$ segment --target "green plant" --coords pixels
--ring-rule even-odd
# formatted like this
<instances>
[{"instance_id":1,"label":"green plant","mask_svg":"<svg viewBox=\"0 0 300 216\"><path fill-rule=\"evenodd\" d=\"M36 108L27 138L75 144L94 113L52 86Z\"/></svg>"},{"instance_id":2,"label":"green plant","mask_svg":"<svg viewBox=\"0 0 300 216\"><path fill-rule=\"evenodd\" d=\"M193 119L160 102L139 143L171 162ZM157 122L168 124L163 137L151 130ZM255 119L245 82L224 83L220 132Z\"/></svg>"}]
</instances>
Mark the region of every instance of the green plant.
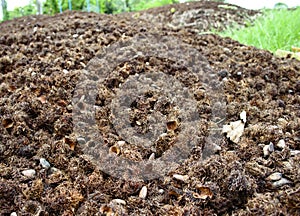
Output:
<instances>
[{"instance_id":1,"label":"green plant","mask_svg":"<svg viewBox=\"0 0 300 216\"><path fill-rule=\"evenodd\" d=\"M240 29L236 28L227 29L227 31L219 33L222 36L227 36L232 38L244 44L249 45L255 46L259 48L266 49L275 52L277 49L290 50L292 46L300 46L300 27L299 23L300 17L300 7L295 9L279 9L265 10L264 15L256 20L252 26Z\"/></svg>"}]
</instances>

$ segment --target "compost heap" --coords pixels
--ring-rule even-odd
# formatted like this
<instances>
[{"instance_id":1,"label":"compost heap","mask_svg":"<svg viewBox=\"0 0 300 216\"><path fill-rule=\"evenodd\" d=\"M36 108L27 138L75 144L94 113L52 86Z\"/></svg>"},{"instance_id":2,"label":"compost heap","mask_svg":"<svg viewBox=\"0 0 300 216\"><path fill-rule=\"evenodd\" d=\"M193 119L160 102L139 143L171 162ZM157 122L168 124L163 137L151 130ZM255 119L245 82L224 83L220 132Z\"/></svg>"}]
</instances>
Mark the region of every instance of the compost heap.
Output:
<instances>
[{"instance_id":1,"label":"compost heap","mask_svg":"<svg viewBox=\"0 0 300 216\"><path fill-rule=\"evenodd\" d=\"M234 6L204 1L194 3L173 5L137 13L128 13L116 15L105 15L81 12L66 12L53 16L30 16L0 23L0 119L0 215L10 215L13 211L20 215L220 215L224 214L253 215L297 215L300 210L300 171L299 167L300 153L300 62L290 58L277 58L270 52L243 45L229 38L222 38L213 34L199 34L215 27L222 29L233 23L246 24L259 13ZM149 34L167 36L178 40L200 53L210 69L206 71L210 77L223 83L223 94L227 104L220 108L226 111L226 117L215 123L214 129L223 134L219 138L210 156L205 159L201 157L210 128L212 105L206 91L206 83L196 81L182 64L182 59L166 59L153 56L137 56L122 63L112 70L100 85L95 105L99 108L96 114L97 126L104 140L103 144L109 148L108 154L114 154L134 161L161 158L167 150L172 148L172 143L180 133L180 119L174 118L156 149L149 150L126 141L114 127L111 114L111 104L117 91L130 77L159 71L180 81L194 96L199 114L198 141L190 150L189 156L175 169L158 178L135 181L129 178L115 177L106 173L104 167L98 166L86 156L83 147L90 144L94 148L90 140L75 135L72 117L72 99L76 86L84 69L98 66L91 60L105 56L105 49L120 41L127 41L136 36L147 38ZM158 92L148 92L132 105L130 120L133 128L140 134L149 129L147 122L148 111L156 107L164 115L173 114L175 104L158 101ZM184 53L186 60L191 53ZM161 46L161 52L169 47Z\"/></svg>"}]
</instances>

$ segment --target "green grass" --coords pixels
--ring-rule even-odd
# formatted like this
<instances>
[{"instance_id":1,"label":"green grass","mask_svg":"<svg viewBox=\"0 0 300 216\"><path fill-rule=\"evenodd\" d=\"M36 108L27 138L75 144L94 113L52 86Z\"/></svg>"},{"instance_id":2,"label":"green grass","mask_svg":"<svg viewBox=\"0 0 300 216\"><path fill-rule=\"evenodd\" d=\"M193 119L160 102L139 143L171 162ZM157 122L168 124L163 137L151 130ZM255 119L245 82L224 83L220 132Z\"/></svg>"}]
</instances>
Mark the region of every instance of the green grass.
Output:
<instances>
[{"instance_id":1,"label":"green grass","mask_svg":"<svg viewBox=\"0 0 300 216\"><path fill-rule=\"evenodd\" d=\"M230 29L224 32L218 33L222 36L227 36L232 38L238 41L243 44L250 45L263 49L269 50L274 52L278 49L286 50L290 51L292 46L300 47L300 7L293 10L281 9L265 10L263 16L257 19L252 26L240 29L236 28Z\"/></svg>"}]
</instances>

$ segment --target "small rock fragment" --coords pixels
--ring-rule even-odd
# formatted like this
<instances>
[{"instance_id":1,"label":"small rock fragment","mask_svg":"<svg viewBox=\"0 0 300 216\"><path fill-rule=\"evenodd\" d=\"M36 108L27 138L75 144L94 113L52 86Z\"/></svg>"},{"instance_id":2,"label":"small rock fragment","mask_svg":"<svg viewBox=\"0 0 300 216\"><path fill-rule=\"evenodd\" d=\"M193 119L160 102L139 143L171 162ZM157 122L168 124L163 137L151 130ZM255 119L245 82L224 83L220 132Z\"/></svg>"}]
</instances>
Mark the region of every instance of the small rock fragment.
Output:
<instances>
[{"instance_id":1,"label":"small rock fragment","mask_svg":"<svg viewBox=\"0 0 300 216\"><path fill-rule=\"evenodd\" d=\"M294 155L300 154L300 150L290 150L291 157L292 156L296 156Z\"/></svg>"},{"instance_id":2,"label":"small rock fragment","mask_svg":"<svg viewBox=\"0 0 300 216\"><path fill-rule=\"evenodd\" d=\"M125 145L127 143L125 141L121 140L122 141L118 141L117 144L117 145L121 147Z\"/></svg>"},{"instance_id":3,"label":"small rock fragment","mask_svg":"<svg viewBox=\"0 0 300 216\"><path fill-rule=\"evenodd\" d=\"M159 189L158 192L158 193L163 194L164 192L164 190L163 189Z\"/></svg>"},{"instance_id":4,"label":"small rock fragment","mask_svg":"<svg viewBox=\"0 0 300 216\"><path fill-rule=\"evenodd\" d=\"M283 161L282 163L285 167L286 168L290 170L294 169L293 168L293 167L291 163L287 161Z\"/></svg>"},{"instance_id":5,"label":"small rock fragment","mask_svg":"<svg viewBox=\"0 0 300 216\"><path fill-rule=\"evenodd\" d=\"M85 138L83 137L78 137L77 140L77 142L81 145L85 144L86 142Z\"/></svg>"},{"instance_id":6,"label":"small rock fragment","mask_svg":"<svg viewBox=\"0 0 300 216\"><path fill-rule=\"evenodd\" d=\"M155 153L152 153L149 158L150 161L153 161L155 158Z\"/></svg>"},{"instance_id":7,"label":"small rock fragment","mask_svg":"<svg viewBox=\"0 0 300 216\"><path fill-rule=\"evenodd\" d=\"M33 169L30 169L22 171L22 174L27 177L33 178L36 174L36 171Z\"/></svg>"},{"instance_id":8,"label":"small rock fragment","mask_svg":"<svg viewBox=\"0 0 300 216\"><path fill-rule=\"evenodd\" d=\"M49 169L51 166L49 162L44 158L40 158L40 165L45 169Z\"/></svg>"},{"instance_id":9,"label":"small rock fragment","mask_svg":"<svg viewBox=\"0 0 300 216\"><path fill-rule=\"evenodd\" d=\"M270 153L274 151L274 145L271 141L269 145L265 145L263 148L263 152L265 158L266 157L270 155Z\"/></svg>"},{"instance_id":10,"label":"small rock fragment","mask_svg":"<svg viewBox=\"0 0 300 216\"><path fill-rule=\"evenodd\" d=\"M275 149L274 148L274 144L271 142L270 141L269 148L270 149L268 149L271 154L272 151L273 153Z\"/></svg>"},{"instance_id":11,"label":"small rock fragment","mask_svg":"<svg viewBox=\"0 0 300 216\"><path fill-rule=\"evenodd\" d=\"M173 177L174 178L181 181L185 181L189 179L189 176L188 175L184 175L174 174Z\"/></svg>"},{"instance_id":12,"label":"small rock fragment","mask_svg":"<svg viewBox=\"0 0 300 216\"><path fill-rule=\"evenodd\" d=\"M9 215L12 216L17 216L17 213L15 212L13 212Z\"/></svg>"},{"instance_id":13,"label":"small rock fragment","mask_svg":"<svg viewBox=\"0 0 300 216\"><path fill-rule=\"evenodd\" d=\"M246 111L242 111L240 114L240 119L244 122L242 123L246 123Z\"/></svg>"},{"instance_id":14,"label":"small rock fragment","mask_svg":"<svg viewBox=\"0 0 300 216\"><path fill-rule=\"evenodd\" d=\"M288 121L283 118L279 118L278 121L278 126L281 128L285 128L287 126L288 122Z\"/></svg>"},{"instance_id":15,"label":"small rock fragment","mask_svg":"<svg viewBox=\"0 0 300 216\"><path fill-rule=\"evenodd\" d=\"M281 179L272 183L272 186L275 188L281 187L281 186L292 183L292 182L285 178L281 178Z\"/></svg>"},{"instance_id":16,"label":"small rock fragment","mask_svg":"<svg viewBox=\"0 0 300 216\"><path fill-rule=\"evenodd\" d=\"M222 78L223 78L227 77L228 73L228 71L226 70L222 70L218 72L218 75Z\"/></svg>"},{"instance_id":17,"label":"small rock fragment","mask_svg":"<svg viewBox=\"0 0 300 216\"><path fill-rule=\"evenodd\" d=\"M55 173L60 172L60 170L54 167L51 167L49 170L49 175L51 175Z\"/></svg>"},{"instance_id":18,"label":"small rock fragment","mask_svg":"<svg viewBox=\"0 0 300 216\"><path fill-rule=\"evenodd\" d=\"M278 141L277 146L278 148L283 149L285 148L286 144L284 139L282 139Z\"/></svg>"},{"instance_id":19,"label":"small rock fragment","mask_svg":"<svg viewBox=\"0 0 300 216\"><path fill-rule=\"evenodd\" d=\"M143 186L139 193L139 197L143 199L145 199L147 195L147 187L145 186Z\"/></svg>"},{"instance_id":20,"label":"small rock fragment","mask_svg":"<svg viewBox=\"0 0 300 216\"><path fill-rule=\"evenodd\" d=\"M278 172L276 172L272 174L267 177L266 180L273 181L277 181L281 179L282 177L282 173Z\"/></svg>"},{"instance_id":21,"label":"small rock fragment","mask_svg":"<svg viewBox=\"0 0 300 216\"><path fill-rule=\"evenodd\" d=\"M125 201L122 199L114 199L110 201L112 202L111 203L121 204L122 205L126 205L126 201Z\"/></svg>"}]
</instances>

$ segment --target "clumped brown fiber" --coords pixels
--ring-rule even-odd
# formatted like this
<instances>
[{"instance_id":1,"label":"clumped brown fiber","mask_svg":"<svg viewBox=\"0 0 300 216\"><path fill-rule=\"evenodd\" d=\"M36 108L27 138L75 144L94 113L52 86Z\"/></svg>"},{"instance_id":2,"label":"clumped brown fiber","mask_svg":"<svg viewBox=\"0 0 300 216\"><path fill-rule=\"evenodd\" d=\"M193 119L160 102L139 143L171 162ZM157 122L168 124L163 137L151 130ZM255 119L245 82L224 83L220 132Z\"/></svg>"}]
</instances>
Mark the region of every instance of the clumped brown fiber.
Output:
<instances>
[{"instance_id":1,"label":"clumped brown fiber","mask_svg":"<svg viewBox=\"0 0 300 216\"><path fill-rule=\"evenodd\" d=\"M20 215L215 215L300 215L300 154L296 152L300 147L300 62L294 59L274 57L272 53L239 43L230 39L211 34L198 34L218 25L222 29L234 22L243 25L247 18L254 19L258 13L240 8L234 9L218 7L218 3L204 1L195 3L173 5L137 13L128 13L116 15L101 15L93 13L75 12L66 12L53 16L30 16L0 23L0 119L0 215L10 215L13 211ZM239 119L239 114L244 110L248 114L244 132L238 144L232 142L224 135L218 145L222 148L205 161L201 161L201 152L207 131L211 108L201 86L186 81L187 87L194 85L192 89L201 115L201 129L199 144L192 149L190 156L176 169L159 179L135 182L112 177L103 172L93 163L83 156L79 141L74 138L72 116L72 99L74 90L82 71L93 57L104 48L121 40L128 40L136 35L146 33L168 35L181 40L199 51L206 59L218 79L227 79L224 85L224 93L227 105L225 108L227 115L223 125ZM122 139L114 129L110 120L110 104L119 83L123 83L129 76L146 71L161 71L180 79L186 71L174 62L153 57L133 59L116 68L99 91L96 104L101 107L96 116L99 128L105 139L105 143L112 151L120 156L138 161L151 157L151 152L142 150L137 146L124 144L121 150L113 146ZM140 120L141 126L137 129L143 132L144 121L155 94L143 101L137 101L134 112L131 117L133 122ZM176 133L164 139L157 150L159 156L171 146L172 140L176 137ZM287 183L275 183L277 175L269 176L276 172L280 172ZM274 143L274 150L265 156L263 147ZM52 165L49 169L41 166L40 158L44 158ZM161 112L170 113L170 107L161 105ZM34 169L37 173L24 175L23 170ZM172 121L169 126L175 130L181 127Z\"/></svg>"}]
</instances>

